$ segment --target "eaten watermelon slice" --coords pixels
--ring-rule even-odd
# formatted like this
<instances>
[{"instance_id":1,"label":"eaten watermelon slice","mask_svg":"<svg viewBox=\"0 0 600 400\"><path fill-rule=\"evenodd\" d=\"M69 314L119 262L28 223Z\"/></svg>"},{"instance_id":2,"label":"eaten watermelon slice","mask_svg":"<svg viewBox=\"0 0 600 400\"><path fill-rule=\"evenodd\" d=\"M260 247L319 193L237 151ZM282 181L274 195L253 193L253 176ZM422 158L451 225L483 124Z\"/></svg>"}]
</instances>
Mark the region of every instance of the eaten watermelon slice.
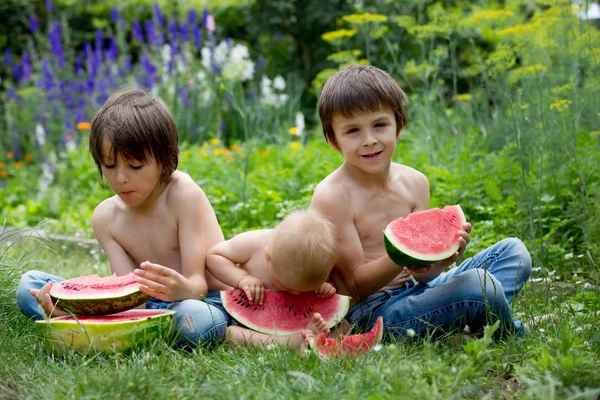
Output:
<instances>
[{"instance_id":1,"label":"eaten watermelon slice","mask_svg":"<svg viewBox=\"0 0 600 400\"><path fill-rule=\"evenodd\" d=\"M137 307L146 302L151 297L139 291L139 285L133 272L123 276L114 275L105 277L94 275L85 276L68 280L53 284L50 295L54 303L59 307L78 315L103 315L117 313Z\"/></svg>"},{"instance_id":2,"label":"eaten watermelon slice","mask_svg":"<svg viewBox=\"0 0 600 400\"><path fill-rule=\"evenodd\" d=\"M175 311L167 310L158 310L140 309L138 310L130 310L111 315L101 316L63 316L50 319L36 321L35 326L37 333L45 339L53 351L63 353L71 349L79 351L96 350L112 353L125 352L140 346L146 345L159 338L167 339L175 331Z\"/></svg>"},{"instance_id":3,"label":"eaten watermelon slice","mask_svg":"<svg viewBox=\"0 0 600 400\"><path fill-rule=\"evenodd\" d=\"M460 205L445 206L443 209L435 208L410 214L405 218L399 218L389 223L384 232L384 241L387 254L397 265L415 267L429 265L435 262L443 260L453 255L460 248L458 231L463 229L463 224L467 222Z\"/></svg>"},{"instance_id":4,"label":"eaten watermelon slice","mask_svg":"<svg viewBox=\"0 0 600 400\"><path fill-rule=\"evenodd\" d=\"M383 333L383 321L382 317L378 317L371 331L365 334L358 334L346 336L342 335L338 338L327 338L324 333L321 333L309 341L309 346L321 357L325 359L334 359L355 356L365 354L382 341Z\"/></svg>"},{"instance_id":5,"label":"eaten watermelon slice","mask_svg":"<svg viewBox=\"0 0 600 400\"><path fill-rule=\"evenodd\" d=\"M220 292L223 306L232 317L241 324L253 330L272 335L288 335L299 332L305 328L311 320L314 313L320 313L330 329L342 320L348 311L350 297L336 294L326 298L317 297L312 291L294 295L284 292L265 290L263 304L250 304L244 291L240 289Z\"/></svg>"}]
</instances>

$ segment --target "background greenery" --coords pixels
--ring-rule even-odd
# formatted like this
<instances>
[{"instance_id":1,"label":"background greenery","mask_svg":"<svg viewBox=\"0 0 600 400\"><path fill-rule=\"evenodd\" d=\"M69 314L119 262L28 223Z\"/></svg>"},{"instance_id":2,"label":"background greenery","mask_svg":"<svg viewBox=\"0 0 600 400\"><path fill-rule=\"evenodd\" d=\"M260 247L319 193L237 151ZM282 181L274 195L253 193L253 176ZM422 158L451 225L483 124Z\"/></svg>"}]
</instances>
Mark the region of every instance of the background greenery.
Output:
<instances>
[{"instance_id":1,"label":"background greenery","mask_svg":"<svg viewBox=\"0 0 600 400\"><path fill-rule=\"evenodd\" d=\"M246 230L273 226L291 210L308 205L315 185L342 162L341 156L327 147L314 110L323 82L337 70L350 63L369 63L389 71L409 95L409 122L394 159L423 171L431 182L432 207L460 203L474 229L467 257L508 235L523 238L535 260L531 282L514 303L515 315L523 320L552 311L561 317L557 325L544 324L525 339L491 343L485 338L468 341L397 340L362 359L332 363L304 359L283 350L200 349L190 354L159 345L145 353L128 356L70 355L61 359L47 354L14 303L14 291L21 272L36 267L67 277L110 271L98 248L32 238L8 229L0 234L0 398L75 398L160 396L178 398L197 397L198 393L219 397L328 398L348 397L503 398L598 398L599 319L600 193L600 36L597 22L577 18L580 10L567 1L392 1L378 0L326 2L302 1L160 2L138 1L55 1L50 8L48 2L2 0L1 5L0 47L4 52L0 75L0 215L10 227L40 226L46 232L92 239L90 216L96 204L113 193L100 181L86 146L88 123L106 95L115 86L138 83L163 97L175 115L182 139L180 169L190 174L207 193L227 238ZM165 40L135 39L134 20L148 21ZM238 63L215 61L221 48ZM31 17L34 13L40 29L32 33ZM212 56L212 64L203 63L202 50ZM191 40L198 31L203 36L200 44ZM84 56L87 41L94 56ZM74 67L78 58L85 61L82 68Z\"/></svg>"}]
</instances>

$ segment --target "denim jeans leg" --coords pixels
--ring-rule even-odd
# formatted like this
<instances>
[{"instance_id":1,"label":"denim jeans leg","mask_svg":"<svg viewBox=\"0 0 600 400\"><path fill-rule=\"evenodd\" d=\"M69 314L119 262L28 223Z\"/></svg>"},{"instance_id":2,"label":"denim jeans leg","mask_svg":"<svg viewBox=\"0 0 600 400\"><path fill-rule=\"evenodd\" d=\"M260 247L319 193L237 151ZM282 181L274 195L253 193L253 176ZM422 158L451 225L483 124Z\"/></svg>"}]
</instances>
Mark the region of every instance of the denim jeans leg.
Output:
<instances>
[{"instance_id":1,"label":"denim jeans leg","mask_svg":"<svg viewBox=\"0 0 600 400\"><path fill-rule=\"evenodd\" d=\"M64 280L64 279L41 271L33 270L28 272L27 272L22 276L16 291L16 296L17 304L22 313L33 320L40 320L45 318L45 316L38 304L36 298L30 294L30 289L40 289L49 282L57 283Z\"/></svg>"},{"instance_id":2,"label":"denim jeans leg","mask_svg":"<svg viewBox=\"0 0 600 400\"><path fill-rule=\"evenodd\" d=\"M414 290L408 295L403 291L393 291L394 294L373 316L383 316L385 332L397 336L406 336L411 329L417 336L429 333L440 335L469 325L474 333L487 324L500 320L503 331L513 331L514 327L510 307L506 298L501 283L490 273L481 269L474 269L455 276L447 281L431 287L422 284L416 285Z\"/></svg>"}]
</instances>

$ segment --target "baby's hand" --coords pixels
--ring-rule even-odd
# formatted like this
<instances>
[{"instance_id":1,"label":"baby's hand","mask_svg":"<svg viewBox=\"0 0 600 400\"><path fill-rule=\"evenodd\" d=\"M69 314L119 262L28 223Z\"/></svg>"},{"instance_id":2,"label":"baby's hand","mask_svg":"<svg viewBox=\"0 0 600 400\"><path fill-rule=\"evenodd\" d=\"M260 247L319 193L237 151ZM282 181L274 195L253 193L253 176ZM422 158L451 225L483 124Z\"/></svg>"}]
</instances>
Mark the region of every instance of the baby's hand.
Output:
<instances>
[{"instance_id":1,"label":"baby's hand","mask_svg":"<svg viewBox=\"0 0 600 400\"><path fill-rule=\"evenodd\" d=\"M336 290L334 286L327 282L324 282L315 292L318 297L329 297L335 294Z\"/></svg>"},{"instance_id":2,"label":"baby's hand","mask_svg":"<svg viewBox=\"0 0 600 400\"><path fill-rule=\"evenodd\" d=\"M258 304L262 305L264 300L264 287L263 282L259 279L251 275L245 275L238 283L238 288L244 290L248 299L250 304Z\"/></svg>"},{"instance_id":3,"label":"baby's hand","mask_svg":"<svg viewBox=\"0 0 600 400\"><path fill-rule=\"evenodd\" d=\"M51 298L49 294L52 287L52 282L49 282L40 289L31 289L30 294L35 297L38 303L42 308L46 314L49 318L54 317L68 315L65 311L58 307L53 304Z\"/></svg>"}]
</instances>

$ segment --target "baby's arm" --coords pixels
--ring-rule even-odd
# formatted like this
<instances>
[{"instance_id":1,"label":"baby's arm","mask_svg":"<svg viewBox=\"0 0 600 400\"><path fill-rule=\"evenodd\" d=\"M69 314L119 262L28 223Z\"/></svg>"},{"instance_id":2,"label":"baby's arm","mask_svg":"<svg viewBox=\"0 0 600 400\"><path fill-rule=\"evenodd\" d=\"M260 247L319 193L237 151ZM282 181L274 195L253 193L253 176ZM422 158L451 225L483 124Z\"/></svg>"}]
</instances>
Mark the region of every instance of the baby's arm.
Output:
<instances>
[{"instance_id":1,"label":"baby's arm","mask_svg":"<svg viewBox=\"0 0 600 400\"><path fill-rule=\"evenodd\" d=\"M235 288L239 288L244 290L251 304L262 304L264 293L264 284L257 278L250 275L243 269L237 266L247 263L254 253L264 248L260 231L253 231L240 234L229 240L219 243L209 250L207 257L207 268L217 279L226 284Z\"/></svg>"}]
</instances>

